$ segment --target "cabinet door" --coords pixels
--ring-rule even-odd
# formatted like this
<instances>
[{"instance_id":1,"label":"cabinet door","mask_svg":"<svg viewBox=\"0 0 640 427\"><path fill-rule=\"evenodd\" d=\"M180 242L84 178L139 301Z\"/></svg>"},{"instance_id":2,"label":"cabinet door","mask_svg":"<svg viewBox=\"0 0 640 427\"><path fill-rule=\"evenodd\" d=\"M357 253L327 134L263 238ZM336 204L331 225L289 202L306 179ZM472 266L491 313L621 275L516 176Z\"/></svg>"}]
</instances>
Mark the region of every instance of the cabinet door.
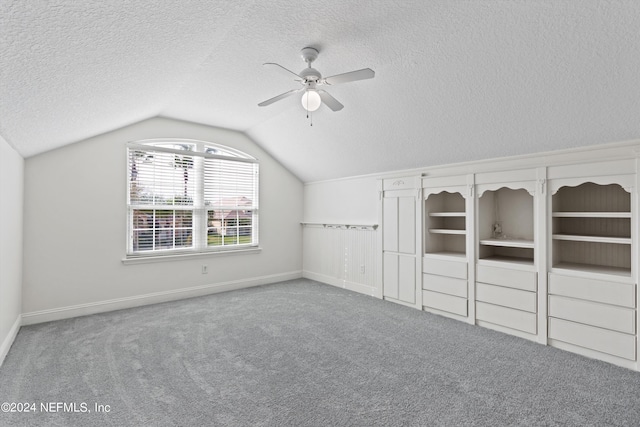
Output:
<instances>
[{"instance_id":1,"label":"cabinet door","mask_svg":"<svg viewBox=\"0 0 640 427\"><path fill-rule=\"evenodd\" d=\"M414 197L402 197L398 199L398 252L408 254L415 254L416 244L415 245L416 233L415 229L416 223L415 215L416 209L415 205L416 201Z\"/></svg>"},{"instance_id":2,"label":"cabinet door","mask_svg":"<svg viewBox=\"0 0 640 427\"><path fill-rule=\"evenodd\" d=\"M398 252L398 197L384 197L383 202L383 251L394 252Z\"/></svg>"},{"instance_id":3,"label":"cabinet door","mask_svg":"<svg viewBox=\"0 0 640 427\"><path fill-rule=\"evenodd\" d=\"M382 209L383 267L383 296L411 304L416 304L416 202L415 192L407 189L385 192Z\"/></svg>"},{"instance_id":4,"label":"cabinet door","mask_svg":"<svg viewBox=\"0 0 640 427\"><path fill-rule=\"evenodd\" d=\"M398 276L399 294L399 300L409 303L415 303L416 288L415 290L416 282L416 269L415 262L416 260L414 256L407 256L399 255L399 272Z\"/></svg>"},{"instance_id":5,"label":"cabinet door","mask_svg":"<svg viewBox=\"0 0 640 427\"><path fill-rule=\"evenodd\" d=\"M383 296L398 299L399 295L399 255L385 252L383 255Z\"/></svg>"},{"instance_id":6,"label":"cabinet door","mask_svg":"<svg viewBox=\"0 0 640 427\"><path fill-rule=\"evenodd\" d=\"M387 197L383 198L383 250L389 252L397 252L409 254L415 254L416 241L415 222L416 220L415 215L416 205L415 197L411 196Z\"/></svg>"},{"instance_id":7,"label":"cabinet door","mask_svg":"<svg viewBox=\"0 0 640 427\"><path fill-rule=\"evenodd\" d=\"M415 257L400 254L388 253L384 253L383 258L384 285L383 290L383 296L409 303L415 303L416 284L415 271Z\"/></svg>"}]
</instances>

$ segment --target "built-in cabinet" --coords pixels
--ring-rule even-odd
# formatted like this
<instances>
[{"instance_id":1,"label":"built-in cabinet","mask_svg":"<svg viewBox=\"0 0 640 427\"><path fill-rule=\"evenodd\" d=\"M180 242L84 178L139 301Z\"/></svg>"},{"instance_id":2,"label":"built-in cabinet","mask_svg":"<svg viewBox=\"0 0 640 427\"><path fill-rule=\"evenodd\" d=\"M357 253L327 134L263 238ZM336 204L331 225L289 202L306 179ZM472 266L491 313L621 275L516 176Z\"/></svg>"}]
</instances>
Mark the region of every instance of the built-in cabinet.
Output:
<instances>
[{"instance_id":1,"label":"built-in cabinet","mask_svg":"<svg viewBox=\"0 0 640 427\"><path fill-rule=\"evenodd\" d=\"M537 170L523 170L514 172L476 174L476 201L477 205L476 228L477 256L475 262L476 273L475 288L475 314L476 324L530 339L536 339L538 331L537 301L538 297L538 273L535 252L535 213L536 198L541 196L536 193Z\"/></svg>"},{"instance_id":2,"label":"built-in cabinet","mask_svg":"<svg viewBox=\"0 0 640 427\"><path fill-rule=\"evenodd\" d=\"M622 160L543 165L508 171L493 171L452 175L426 174L420 178L389 179L381 182L381 207L383 235L383 292L385 299L410 305L431 312L638 370L640 320L638 316L638 190L637 155Z\"/></svg>"},{"instance_id":3,"label":"built-in cabinet","mask_svg":"<svg viewBox=\"0 0 640 427\"><path fill-rule=\"evenodd\" d=\"M627 366L633 365L638 355L636 302L637 270L636 193L635 161L619 162L612 168L603 170L610 173L601 176L593 175L600 165L585 165L583 170L556 168L549 171L555 177L550 182L550 208L551 226L549 230L550 258L548 301L548 336L550 345Z\"/></svg>"},{"instance_id":4,"label":"built-in cabinet","mask_svg":"<svg viewBox=\"0 0 640 427\"><path fill-rule=\"evenodd\" d=\"M472 229L469 221L473 218L471 197L473 188L468 176L456 176L443 178L426 178L422 179L424 209L423 211L424 225L422 293L422 306L424 310L461 320L469 319L469 263L471 235L468 230Z\"/></svg>"},{"instance_id":5,"label":"built-in cabinet","mask_svg":"<svg viewBox=\"0 0 640 427\"><path fill-rule=\"evenodd\" d=\"M420 266L417 248L421 241L420 233L421 227L417 219L421 211L418 201L419 191L419 177L402 177L382 181L382 186L380 190L382 202L382 257L383 297L392 301L414 306L419 304L417 286L417 278Z\"/></svg>"}]
</instances>

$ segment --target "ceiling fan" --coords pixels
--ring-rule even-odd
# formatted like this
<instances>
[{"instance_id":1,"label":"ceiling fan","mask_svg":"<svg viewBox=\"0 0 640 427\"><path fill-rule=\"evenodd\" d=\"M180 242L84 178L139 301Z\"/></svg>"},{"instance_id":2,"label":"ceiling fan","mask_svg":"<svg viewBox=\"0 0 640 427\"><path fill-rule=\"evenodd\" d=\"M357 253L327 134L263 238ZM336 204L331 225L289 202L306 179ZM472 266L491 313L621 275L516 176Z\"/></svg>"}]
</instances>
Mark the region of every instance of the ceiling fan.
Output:
<instances>
[{"instance_id":1,"label":"ceiling fan","mask_svg":"<svg viewBox=\"0 0 640 427\"><path fill-rule=\"evenodd\" d=\"M300 73L296 73L276 63L265 63L264 65L283 73L301 84L300 88L291 90L262 102L257 105L261 107L267 106L277 101L284 99L297 93L303 92L301 99L302 106L309 112L316 111L323 103L333 111L340 111L344 106L331 95L318 87L337 85L337 84L373 78L375 75L374 71L368 68L358 70L323 78L320 72L311 66L312 62L318 58L319 51L312 47L306 47L301 50L302 59L308 64L307 68L303 69Z\"/></svg>"}]
</instances>

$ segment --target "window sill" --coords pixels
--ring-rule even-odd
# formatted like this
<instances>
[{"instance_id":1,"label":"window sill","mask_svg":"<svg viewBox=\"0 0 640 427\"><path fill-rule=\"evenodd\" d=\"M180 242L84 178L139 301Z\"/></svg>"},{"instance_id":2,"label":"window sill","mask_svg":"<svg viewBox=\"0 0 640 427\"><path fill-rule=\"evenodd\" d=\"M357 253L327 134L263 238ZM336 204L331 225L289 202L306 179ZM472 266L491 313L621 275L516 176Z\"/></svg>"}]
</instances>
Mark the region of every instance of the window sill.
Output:
<instances>
[{"instance_id":1,"label":"window sill","mask_svg":"<svg viewBox=\"0 0 640 427\"><path fill-rule=\"evenodd\" d=\"M126 257L121 260L124 265L130 265L150 263L154 263L187 260L221 256L244 255L258 253L262 250L260 247L250 247L252 248L220 251L215 251L190 253L159 255L137 256Z\"/></svg>"}]
</instances>

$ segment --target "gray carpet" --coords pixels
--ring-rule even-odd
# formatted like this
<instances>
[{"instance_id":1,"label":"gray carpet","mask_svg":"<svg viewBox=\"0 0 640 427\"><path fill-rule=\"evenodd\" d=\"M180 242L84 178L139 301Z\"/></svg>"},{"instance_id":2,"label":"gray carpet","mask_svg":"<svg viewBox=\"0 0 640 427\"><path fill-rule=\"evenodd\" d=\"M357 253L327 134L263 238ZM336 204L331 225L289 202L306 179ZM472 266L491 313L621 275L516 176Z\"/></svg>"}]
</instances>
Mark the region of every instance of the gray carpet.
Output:
<instances>
[{"instance_id":1,"label":"gray carpet","mask_svg":"<svg viewBox=\"0 0 640 427\"><path fill-rule=\"evenodd\" d=\"M564 425L640 425L640 373L505 335L307 280L288 282L163 304L31 326L22 328L0 371L0 402L37 403L37 413L0 413L0 426L102 426L303 426ZM76 411L83 411L83 402L91 412L40 412L41 403L76 403ZM110 405L110 413L95 413L95 404Z\"/></svg>"}]
</instances>

